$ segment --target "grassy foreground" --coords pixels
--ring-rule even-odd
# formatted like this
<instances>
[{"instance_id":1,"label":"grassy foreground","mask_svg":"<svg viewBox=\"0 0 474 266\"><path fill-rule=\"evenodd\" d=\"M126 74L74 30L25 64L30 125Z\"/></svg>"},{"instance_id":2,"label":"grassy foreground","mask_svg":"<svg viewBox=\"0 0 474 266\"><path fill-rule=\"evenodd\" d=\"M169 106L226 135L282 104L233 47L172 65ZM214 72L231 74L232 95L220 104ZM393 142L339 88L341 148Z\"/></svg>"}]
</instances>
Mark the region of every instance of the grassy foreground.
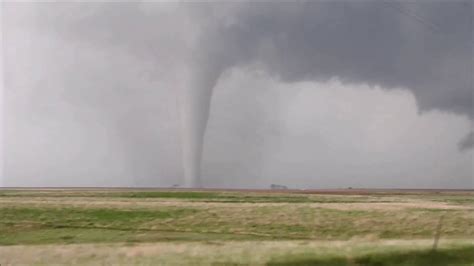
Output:
<instances>
[{"instance_id":1,"label":"grassy foreground","mask_svg":"<svg viewBox=\"0 0 474 266\"><path fill-rule=\"evenodd\" d=\"M380 192L340 194L313 194L303 191L278 192L164 191L93 190L0 190L0 264L96 264L237 265L474 265L474 192ZM432 251L433 237L439 227L440 239L437 251Z\"/></svg>"}]
</instances>

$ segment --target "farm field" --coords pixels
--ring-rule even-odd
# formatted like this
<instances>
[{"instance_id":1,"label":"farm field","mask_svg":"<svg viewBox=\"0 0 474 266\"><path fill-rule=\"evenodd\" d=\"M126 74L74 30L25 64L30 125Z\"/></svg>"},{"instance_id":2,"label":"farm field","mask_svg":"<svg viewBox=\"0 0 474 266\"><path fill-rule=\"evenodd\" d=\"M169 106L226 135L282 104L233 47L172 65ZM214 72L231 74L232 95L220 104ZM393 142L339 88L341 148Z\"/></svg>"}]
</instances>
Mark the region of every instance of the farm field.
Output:
<instances>
[{"instance_id":1,"label":"farm field","mask_svg":"<svg viewBox=\"0 0 474 266\"><path fill-rule=\"evenodd\" d=\"M87 189L0 189L0 265L37 264L66 264L101 265L105 264L180 265L474 265L474 191L396 190L287 190L277 191L243 190ZM439 241L434 251L435 235L439 235Z\"/></svg>"}]
</instances>

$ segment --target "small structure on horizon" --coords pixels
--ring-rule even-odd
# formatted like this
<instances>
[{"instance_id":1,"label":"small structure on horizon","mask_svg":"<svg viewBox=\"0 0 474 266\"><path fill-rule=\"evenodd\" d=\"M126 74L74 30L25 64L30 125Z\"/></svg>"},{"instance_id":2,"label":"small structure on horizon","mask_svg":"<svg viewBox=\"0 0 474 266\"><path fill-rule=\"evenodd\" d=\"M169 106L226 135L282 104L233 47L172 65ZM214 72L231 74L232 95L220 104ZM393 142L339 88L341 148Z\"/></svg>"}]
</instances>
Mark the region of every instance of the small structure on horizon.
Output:
<instances>
[{"instance_id":1,"label":"small structure on horizon","mask_svg":"<svg viewBox=\"0 0 474 266\"><path fill-rule=\"evenodd\" d=\"M288 189L288 187L283 185L273 184L271 184L270 188L273 190L284 190Z\"/></svg>"}]
</instances>

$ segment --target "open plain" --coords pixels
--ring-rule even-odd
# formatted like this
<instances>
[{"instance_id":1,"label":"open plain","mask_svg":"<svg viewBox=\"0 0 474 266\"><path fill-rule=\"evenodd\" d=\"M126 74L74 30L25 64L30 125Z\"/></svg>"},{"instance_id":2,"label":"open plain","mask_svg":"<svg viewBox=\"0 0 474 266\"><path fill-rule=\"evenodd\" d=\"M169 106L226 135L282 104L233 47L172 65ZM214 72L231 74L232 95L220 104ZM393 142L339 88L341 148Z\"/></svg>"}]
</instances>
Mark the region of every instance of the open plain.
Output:
<instances>
[{"instance_id":1,"label":"open plain","mask_svg":"<svg viewBox=\"0 0 474 266\"><path fill-rule=\"evenodd\" d=\"M109 264L172 265L474 265L474 192L455 190L213 190L157 189L5 189L0 191L0 265L74 264L97 265Z\"/></svg>"}]
</instances>

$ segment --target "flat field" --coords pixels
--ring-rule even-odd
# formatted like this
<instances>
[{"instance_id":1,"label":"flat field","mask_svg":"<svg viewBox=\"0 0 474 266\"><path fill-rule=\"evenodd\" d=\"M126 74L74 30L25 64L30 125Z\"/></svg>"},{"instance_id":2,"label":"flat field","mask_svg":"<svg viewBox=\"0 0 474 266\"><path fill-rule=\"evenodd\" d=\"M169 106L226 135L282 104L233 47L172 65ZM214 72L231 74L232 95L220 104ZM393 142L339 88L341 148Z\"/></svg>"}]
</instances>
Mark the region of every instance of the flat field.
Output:
<instances>
[{"instance_id":1,"label":"flat field","mask_svg":"<svg viewBox=\"0 0 474 266\"><path fill-rule=\"evenodd\" d=\"M277 191L242 190L196 190L56 189L0 190L0 265L37 264L74 264L97 265L109 264L172 265L474 265L474 191L396 190L299 190ZM433 248L436 235L440 236L437 248Z\"/></svg>"}]
</instances>

